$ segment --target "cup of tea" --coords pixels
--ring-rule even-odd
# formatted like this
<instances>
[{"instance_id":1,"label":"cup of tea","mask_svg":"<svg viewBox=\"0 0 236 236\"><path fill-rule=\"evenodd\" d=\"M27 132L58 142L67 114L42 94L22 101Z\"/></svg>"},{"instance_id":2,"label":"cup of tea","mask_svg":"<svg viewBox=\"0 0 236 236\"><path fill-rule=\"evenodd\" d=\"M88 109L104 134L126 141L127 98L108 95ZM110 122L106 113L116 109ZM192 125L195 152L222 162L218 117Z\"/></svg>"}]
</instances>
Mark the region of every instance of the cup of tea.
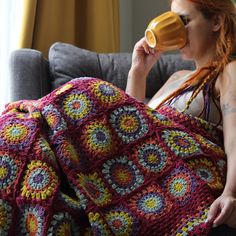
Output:
<instances>
[{"instance_id":1,"label":"cup of tea","mask_svg":"<svg viewBox=\"0 0 236 236\"><path fill-rule=\"evenodd\" d=\"M160 51L165 51L176 50L182 48L186 44L187 40L187 32L184 24L180 16L174 12L168 11L153 19L149 24L145 32L145 37L146 41L150 47L154 48Z\"/></svg>"}]
</instances>

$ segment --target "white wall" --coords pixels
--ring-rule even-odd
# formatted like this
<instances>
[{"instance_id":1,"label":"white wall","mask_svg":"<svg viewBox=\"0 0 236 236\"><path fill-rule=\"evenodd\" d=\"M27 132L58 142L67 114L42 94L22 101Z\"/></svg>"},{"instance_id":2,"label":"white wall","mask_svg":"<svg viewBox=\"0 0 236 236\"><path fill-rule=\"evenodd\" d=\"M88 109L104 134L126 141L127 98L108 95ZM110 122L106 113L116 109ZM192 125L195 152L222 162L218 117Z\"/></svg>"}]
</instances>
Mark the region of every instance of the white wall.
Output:
<instances>
[{"instance_id":1,"label":"white wall","mask_svg":"<svg viewBox=\"0 0 236 236\"><path fill-rule=\"evenodd\" d=\"M120 0L120 16L121 20L120 25L120 46L121 52L132 52L134 44L144 35L144 32L149 22L155 17L168 10L169 11L168 0Z\"/></svg>"}]
</instances>

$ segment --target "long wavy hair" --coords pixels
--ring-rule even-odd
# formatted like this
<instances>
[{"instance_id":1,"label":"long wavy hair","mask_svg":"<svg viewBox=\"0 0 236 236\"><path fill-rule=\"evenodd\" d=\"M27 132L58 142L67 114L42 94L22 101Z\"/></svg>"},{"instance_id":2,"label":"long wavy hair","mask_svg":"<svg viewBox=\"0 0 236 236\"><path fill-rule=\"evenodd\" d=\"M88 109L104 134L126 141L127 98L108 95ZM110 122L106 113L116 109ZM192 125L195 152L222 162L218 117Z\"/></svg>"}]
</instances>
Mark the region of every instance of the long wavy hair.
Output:
<instances>
[{"instance_id":1,"label":"long wavy hair","mask_svg":"<svg viewBox=\"0 0 236 236\"><path fill-rule=\"evenodd\" d=\"M208 101L207 100L210 90L213 94L213 89L215 81L218 76L224 69L227 64L234 59L234 54L236 47L236 8L234 4L231 0L187 0L190 2L194 3L197 9L202 13L205 18L211 20L214 16L218 16L221 22L221 26L218 32L218 36L216 40L216 48L215 55L209 63L192 74L188 80L179 88L168 96L159 106L167 103L169 104L175 99L186 91L193 90L192 96L187 103L184 111L188 109L191 103L202 89L205 95L204 98L205 101L203 111L198 115L206 114ZM171 4L173 0L170 0L170 4Z\"/></svg>"}]
</instances>

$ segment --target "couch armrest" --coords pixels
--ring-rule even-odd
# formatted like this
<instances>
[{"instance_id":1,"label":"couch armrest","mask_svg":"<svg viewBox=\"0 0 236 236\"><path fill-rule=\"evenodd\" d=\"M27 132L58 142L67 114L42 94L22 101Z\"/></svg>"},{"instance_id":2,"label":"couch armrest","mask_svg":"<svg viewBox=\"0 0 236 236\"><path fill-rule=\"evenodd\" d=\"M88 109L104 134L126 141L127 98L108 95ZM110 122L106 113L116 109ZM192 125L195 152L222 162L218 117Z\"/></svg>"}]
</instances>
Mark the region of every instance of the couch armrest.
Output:
<instances>
[{"instance_id":1,"label":"couch armrest","mask_svg":"<svg viewBox=\"0 0 236 236\"><path fill-rule=\"evenodd\" d=\"M42 53L36 50L30 49L19 49L12 52L10 59L10 83L11 89L10 96L10 100L13 101L25 99L37 99L47 94L51 91L51 82L49 76L48 61L43 58Z\"/></svg>"}]
</instances>

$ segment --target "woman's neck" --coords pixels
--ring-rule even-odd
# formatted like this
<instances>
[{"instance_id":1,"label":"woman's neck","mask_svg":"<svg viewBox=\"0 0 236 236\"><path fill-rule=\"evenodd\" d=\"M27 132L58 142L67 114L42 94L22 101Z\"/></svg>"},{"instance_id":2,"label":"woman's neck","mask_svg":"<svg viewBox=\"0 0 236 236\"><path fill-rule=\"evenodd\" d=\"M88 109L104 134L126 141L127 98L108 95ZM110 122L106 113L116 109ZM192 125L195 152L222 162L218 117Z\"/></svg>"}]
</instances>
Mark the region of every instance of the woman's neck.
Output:
<instances>
[{"instance_id":1,"label":"woman's neck","mask_svg":"<svg viewBox=\"0 0 236 236\"><path fill-rule=\"evenodd\" d=\"M199 57L199 58L195 60L196 69L199 69L207 65L214 59L215 55L215 49L216 51L215 47L213 48L209 48L208 52L203 54L205 55L201 57Z\"/></svg>"}]
</instances>

